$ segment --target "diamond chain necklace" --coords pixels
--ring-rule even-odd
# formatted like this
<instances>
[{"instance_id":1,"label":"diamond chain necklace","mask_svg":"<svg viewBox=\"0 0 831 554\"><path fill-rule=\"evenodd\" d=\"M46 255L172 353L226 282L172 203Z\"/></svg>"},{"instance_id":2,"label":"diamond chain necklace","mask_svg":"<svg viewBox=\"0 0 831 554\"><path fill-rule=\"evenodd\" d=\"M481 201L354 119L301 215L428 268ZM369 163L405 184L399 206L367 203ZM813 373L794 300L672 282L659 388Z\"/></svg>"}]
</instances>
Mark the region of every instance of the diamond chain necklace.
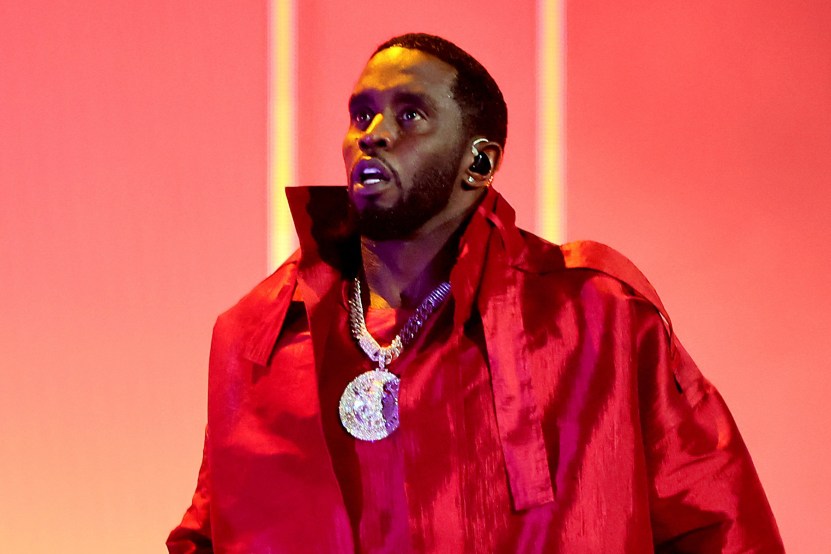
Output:
<instances>
[{"instance_id":1,"label":"diamond chain necklace","mask_svg":"<svg viewBox=\"0 0 831 554\"><path fill-rule=\"evenodd\" d=\"M398 358L405 347L412 342L432 313L449 296L450 286L447 282L441 284L427 296L388 346L382 347L366 328L361 297L360 279L356 277L354 281L353 292L349 302L349 321L352 334L362 350L378 367L360 374L348 384L341 397L339 404L339 413L342 424L351 435L364 441L376 441L388 436L399 426L398 398L400 379L388 370L388 365Z\"/></svg>"},{"instance_id":2,"label":"diamond chain necklace","mask_svg":"<svg viewBox=\"0 0 831 554\"><path fill-rule=\"evenodd\" d=\"M349 301L350 313L350 326L352 334L365 354L373 361L379 364L378 370L384 371L389 364L399 357L404 347L411 343L426 321L439 305L443 303L450 291L450 286L449 282L443 282L427 296L388 346L382 347L366 328L362 305L360 280L357 276L354 281L353 294Z\"/></svg>"}]
</instances>

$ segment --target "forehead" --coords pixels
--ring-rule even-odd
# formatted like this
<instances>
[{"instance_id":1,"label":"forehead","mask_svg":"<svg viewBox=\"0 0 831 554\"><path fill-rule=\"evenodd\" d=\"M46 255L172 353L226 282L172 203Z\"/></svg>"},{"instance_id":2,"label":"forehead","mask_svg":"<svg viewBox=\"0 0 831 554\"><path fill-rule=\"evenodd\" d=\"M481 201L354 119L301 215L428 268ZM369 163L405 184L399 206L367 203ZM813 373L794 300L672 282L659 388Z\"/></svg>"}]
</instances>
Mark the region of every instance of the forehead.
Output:
<instances>
[{"instance_id":1,"label":"forehead","mask_svg":"<svg viewBox=\"0 0 831 554\"><path fill-rule=\"evenodd\" d=\"M453 85L456 77L456 70L445 62L421 51L399 47L391 47L376 54L368 62L358 80L353 91L353 96L365 93L401 90L430 96L451 98Z\"/></svg>"}]
</instances>

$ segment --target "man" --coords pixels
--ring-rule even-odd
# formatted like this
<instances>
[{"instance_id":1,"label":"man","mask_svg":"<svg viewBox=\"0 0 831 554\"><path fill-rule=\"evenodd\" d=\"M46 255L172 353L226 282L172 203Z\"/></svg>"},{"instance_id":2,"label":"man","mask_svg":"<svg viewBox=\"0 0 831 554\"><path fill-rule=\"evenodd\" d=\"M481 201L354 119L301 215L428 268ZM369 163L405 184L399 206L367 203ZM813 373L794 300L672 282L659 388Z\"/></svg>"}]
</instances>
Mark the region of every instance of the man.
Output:
<instances>
[{"instance_id":1,"label":"man","mask_svg":"<svg viewBox=\"0 0 831 554\"><path fill-rule=\"evenodd\" d=\"M403 35L381 45L363 70L349 103L350 126L343 144L347 188L295 188L288 192L301 250L217 321L211 350L208 425L202 466L192 506L167 541L170 552L575 552L782 552L776 526L748 454L723 401L683 350L652 287L624 257L594 242L555 246L514 227L514 212L490 186L506 141L507 111L499 89L481 65L450 42L428 35Z\"/></svg>"}]
</instances>

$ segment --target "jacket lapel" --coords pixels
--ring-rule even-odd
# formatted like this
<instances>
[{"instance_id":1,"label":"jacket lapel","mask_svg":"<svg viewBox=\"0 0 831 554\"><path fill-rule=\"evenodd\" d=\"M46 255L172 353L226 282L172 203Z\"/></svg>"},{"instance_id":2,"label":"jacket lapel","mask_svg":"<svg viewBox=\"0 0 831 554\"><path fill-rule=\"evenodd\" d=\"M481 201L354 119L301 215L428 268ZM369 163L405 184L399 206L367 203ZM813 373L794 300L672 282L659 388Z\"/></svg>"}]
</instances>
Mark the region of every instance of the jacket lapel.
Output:
<instances>
[{"instance_id":1,"label":"jacket lapel","mask_svg":"<svg viewBox=\"0 0 831 554\"><path fill-rule=\"evenodd\" d=\"M522 238L514 224L513 211L499 195L487 216L493 227L488 242L488 249L484 263L481 289L477 301L484 327L498 427L514 509L520 511L554 501L554 495L543 437L540 412L535 399L528 361L527 335L524 325L519 300L522 296L522 272L515 268L523 259Z\"/></svg>"}]
</instances>

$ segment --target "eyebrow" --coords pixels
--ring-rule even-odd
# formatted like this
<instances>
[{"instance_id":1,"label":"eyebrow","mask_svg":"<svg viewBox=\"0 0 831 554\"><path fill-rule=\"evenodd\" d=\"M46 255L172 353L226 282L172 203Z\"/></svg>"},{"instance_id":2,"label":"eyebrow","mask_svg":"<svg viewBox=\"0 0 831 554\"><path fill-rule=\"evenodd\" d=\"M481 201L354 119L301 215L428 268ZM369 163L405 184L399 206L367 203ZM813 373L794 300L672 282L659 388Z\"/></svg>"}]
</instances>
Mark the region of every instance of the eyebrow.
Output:
<instances>
[{"instance_id":1,"label":"eyebrow","mask_svg":"<svg viewBox=\"0 0 831 554\"><path fill-rule=\"evenodd\" d=\"M429 97L423 94L405 91L393 91L393 101L396 103L407 103L426 108L433 111L437 110L435 102ZM372 91L370 90L351 95L348 102L349 111L353 110L358 107L362 107L371 103Z\"/></svg>"},{"instance_id":2,"label":"eyebrow","mask_svg":"<svg viewBox=\"0 0 831 554\"><path fill-rule=\"evenodd\" d=\"M436 111L436 106L432 99L427 95L403 91L395 94L395 101L402 103L408 103L416 105L420 107L425 107L433 111Z\"/></svg>"},{"instance_id":3,"label":"eyebrow","mask_svg":"<svg viewBox=\"0 0 831 554\"><path fill-rule=\"evenodd\" d=\"M350 111L354 110L356 107L360 107L364 105L368 102L368 94L364 92L360 93L351 95L348 102L348 107Z\"/></svg>"}]
</instances>

